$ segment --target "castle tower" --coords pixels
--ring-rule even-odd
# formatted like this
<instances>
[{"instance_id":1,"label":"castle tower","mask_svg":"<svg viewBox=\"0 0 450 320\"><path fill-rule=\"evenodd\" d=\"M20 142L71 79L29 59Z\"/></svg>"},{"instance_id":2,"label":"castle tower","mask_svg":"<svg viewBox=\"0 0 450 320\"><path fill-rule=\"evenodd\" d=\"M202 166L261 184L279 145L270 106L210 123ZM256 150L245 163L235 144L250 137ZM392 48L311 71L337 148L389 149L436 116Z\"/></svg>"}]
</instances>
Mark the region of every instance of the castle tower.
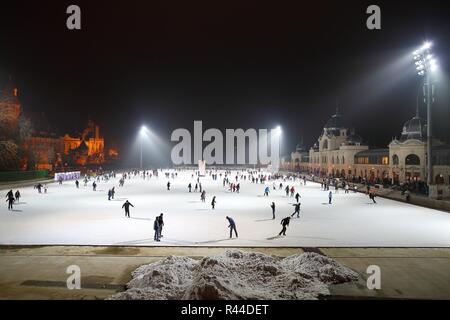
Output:
<instances>
[{"instance_id":1,"label":"castle tower","mask_svg":"<svg viewBox=\"0 0 450 320\"><path fill-rule=\"evenodd\" d=\"M17 128L18 121L21 111L21 107L20 103L18 99L18 90L10 78L7 84L3 89L0 98L0 119L1 125L4 129L5 132L1 133L8 135L13 133Z\"/></svg>"}]
</instances>

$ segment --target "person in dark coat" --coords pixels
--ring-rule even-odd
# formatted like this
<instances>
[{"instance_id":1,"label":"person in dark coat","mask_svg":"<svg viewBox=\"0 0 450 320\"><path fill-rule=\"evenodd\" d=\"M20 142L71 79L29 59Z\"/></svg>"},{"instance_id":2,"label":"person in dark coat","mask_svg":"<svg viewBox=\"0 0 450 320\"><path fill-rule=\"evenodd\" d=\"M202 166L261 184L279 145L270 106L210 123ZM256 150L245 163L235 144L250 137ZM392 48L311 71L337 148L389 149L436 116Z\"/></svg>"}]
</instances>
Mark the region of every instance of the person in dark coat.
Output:
<instances>
[{"instance_id":1,"label":"person in dark coat","mask_svg":"<svg viewBox=\"0 0 450 320\"><path fill-rule=\"evenodd\" d=\"M170 190L170 182L167 182L167 190Z\"/></svg>"},{"instance_id":2,"label":"person in dark coat","mask_svg":"<svg viewBox=\"0 0 450 320\"><path fill-rule=\"evenodd\" d=\"M291 216L292 217L296 214L297 214L297 218L299 218L300 210L300 205L302 204L298 203L293 205L295 208L295 210Z\"/></svg>"},{"instance_id":3,"label":"person in dark coat","mask_svg":"<svg viewBox=\"0 0 450 320\"><path fill-rule=\"evenodd\" d=\"M216 195L215 197L214 195L211 203L213 211L215 209L216 199Z\"/></svg>"},{"instance_id":4,"label":"person in dark coat","mask_svg":"<svg viewBox=\"0 0 450 320\"><path fill-rule=\"evenodd\" d=\"M6 198L8 199L12 197L14 197L13 192L13 190L11 190L6 194Z\"/></svg>"},{"instance_id":5,"label":"person in dark coat","mask_svg":"<svg viewBox=\"0 0 450 320\"><path fill-rule=\"evenodd\" d=\"M330 191L328 196L329 200L329 204L332 204L332 192Z\"/></svg>"},{"instance_id":6,"label":"person in dark coat","mask_svg":"<svg viewBox=\"0 0 450 320\"><path fill-rule=\"evenodd\" d=\"M130 205L132 207L134 207L127 199L126 201L123 205L122 208L124 208L125 212L125 217L131 218L130 217L130 213L129 209Z\"/></svg>"},{"instance_id":7,"label":"person in dark coat","mask_svg":"<svg viewBox=\"0 0 450 320\"><path fill-rule=\"evenodd\" d=\"M75 182L76 186L76 188L79 188L79 182L77 179Z\"/></svg>"},{"instance_id":8,"label":"person in dark coat","mask_svg":"<svg viewBox=\"0 0 450 320\"><path fill-rule=\"evenodd\" d=\"M160 229L159 222L159 218L158 215L155 219L153 228L154 230L154 241L160 241L159 234L159 227Z\"/></svg>"},{"instance_id":9,"label":"person in dark coat","mask_svg":"<svg viewBox=\"0 0 450 320\"><path fill-rule=\"evenodd\" d=\"M92 185L93 187L93 191L97 191L96 190L97 185L95 181L94 181Z\"/></svg>"},{"instance_id":10,"label":"person in dark coat","mask_svg":"<svg viewBox=\"0 0 450 320\"><path fill-rule=\"evenodd\" d=\"M111 200L112 193L111 189L109 190L108 191L108 200Z\"/></svg>"},{"instance_id":11,"label":"person in dark coat","mask_svg":"<svg viewBox=\"0 0 450 320\"><path fill-rule=\"evenodd\" d=\"M287 217L281 220L281 222L282 227L283 227L279 234L279 236L284 235L286 235L287 226L289 226L290 221L291 217Z\"/></svg>"},{"instance_id":12,"label":"person in dark coat","mask_svg":"<svg viewBox=\"0 0 450 320\"><path fill-rule=\"evenodd\" d=\"M299 202L299 198L302 197L298 194L300 193L296 193L295 197L297 204Z\"/></svg>"},{"instance_id":13,"label":"person in dark coat","mask_svg":"<svg viewBox=\"0 0 450 320\"><path fill-rule=\"evenodd\" d=\"M162 232L162 231L164 224L163 217L163 213L161 213L159 217L157 218L159 218L158 223L159 221L159 238L163 237Z\"/></svg>"},{"instance_id":14,"label":"person in dark coat","mask_svg":"<svg viewBox=\"0 0 450 320\"><path fill-rule=\"evenodd\" d=\"M272 208L273 219L275 219L275 204L273 201L270 207Z\"/></svg>"},{"instance_id":15,"label":"person in dark coat","mask_svg":"<svg viewBox=\"0 0 450 320\"><path fill-rule=\"evenodd\" d=\"M18 189L15 194L15 200L18 204L19 202L19 198L20 200L21 195Z\"/></svg>"},{"instance_id":16,"label":"person in dark coat","mask_svg":"<svg viewBox=\"0 0 450 320\"><path fill-rule=\"evenodd\" d=\"M114 199L115 192L115 188L114 186L111 190L111 198Z\"/></svg>"},{"instance_id":17,"label":"person in dark coat","mask_svg":"<svg viewBox=\"0 0 450 320\"><path fill-rule=\"evenodd\" d=\"M192 187L191 182L190 184L189 182L188 189L190 193L192 189Z\"/></svg>"},{"instance_id":18,"label":"person in dark coat","mask_svg":"<svg viewBox=\"0 0 450 320\"><path fill-rule=\"evenodd\" d=\"M228 219L229 224L228 228L230 228L230 240L232 237L232 233L234 229L234 231L237 239L238 237L238 235L235 222L234 221L231 217L226 216L227 221Z\"/></svg>"},{"instance_id":19,"label":"person in dark coat","mask_svg":"<svg viewBox=\"0 0 450 320\"><path fill-rule=\"evenodd\" d=\"M13 205L15 198L14 200L14 196L11 192L11 194L8 193L8 198L6 200L8 203L8 210L13 210Z\"/></svg>"}]
</instances>

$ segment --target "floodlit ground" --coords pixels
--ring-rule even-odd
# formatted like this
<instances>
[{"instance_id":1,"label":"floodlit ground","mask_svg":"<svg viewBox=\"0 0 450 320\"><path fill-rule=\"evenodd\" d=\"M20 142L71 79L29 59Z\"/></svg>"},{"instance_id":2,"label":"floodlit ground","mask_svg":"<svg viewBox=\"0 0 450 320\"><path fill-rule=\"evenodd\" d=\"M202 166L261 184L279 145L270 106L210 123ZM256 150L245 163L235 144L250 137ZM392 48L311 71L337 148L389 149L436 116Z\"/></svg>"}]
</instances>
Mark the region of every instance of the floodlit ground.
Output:
<instances>
[{"instance_id":1,"label":"floodlit ground","mask_svg":"<svg viewBox=\"0 0 450 320\"><path fill-rule=\"evenodd\" d=\"M0 209L0 244L50 244L146 246L153 245L200 246L308 246L329 247L337 246L354 247L381 246L398 247L450 247L450 214L443 212L376 197L378 203L374 204L365 195L358 193L345 194L341 191L333 196L333 205L328 205L328 192L320 190L320 185L308 182L305 187L296 181L295 187L301 196L302 209L300 218L291 220L286 237L276 237L281 229L280 220L293 212L294 198L286 197L283 190L272 190L268 198L263 196L264 185L241 181L241 193L232 193L222 186L222 180L214 181L208 176L200 179L207 194L206 203L202 203L198 192L188 193L187 186L190 181L195 186L195 178L191 179L191 172L186 172L171 180L171 191L166 190L167 179L162 175L157 179L145 180L138 178L127 179L123 188L118 187L119 176L107 182L99 182L96 193L80 181L80 189L76 189L73 180L61 184L48 184L48 194L39 194L31 187L21 189L22 196L21 203L14 207L15 211L8 211L6 201ZM164 213L165 225L161 242L153 242L153 221L160 212ZM233 217L236 221L239 238L230 240L226 215ZM125 218L121 206L127 198L134 206L131 210L131 219ZM116 185L115 200L107 201L107 190ZM273 221L270 205L273 200L277 205L277 218ZM210 203L213 195L217 197L216 209L212 211ZM3 197L8 190L2 190Z\"/></svg>"}]
</instances>

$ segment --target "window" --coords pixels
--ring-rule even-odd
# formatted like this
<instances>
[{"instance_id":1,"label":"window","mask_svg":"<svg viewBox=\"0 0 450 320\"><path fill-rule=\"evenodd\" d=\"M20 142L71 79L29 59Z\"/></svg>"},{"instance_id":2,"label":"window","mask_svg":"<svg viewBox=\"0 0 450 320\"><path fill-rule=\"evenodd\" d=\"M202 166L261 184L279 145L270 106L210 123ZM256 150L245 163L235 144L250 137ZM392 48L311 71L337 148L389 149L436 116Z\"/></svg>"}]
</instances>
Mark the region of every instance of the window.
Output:
<instances>
[{"instance_id":1,"label":"window","mask_svg":"<svg viewBox=\"0 0 450 320\"><path fill-rule=\"evenodd\" d=\"M389 163L389 157L385 156L383 156L382 159L382 164L384 165L388 165Z\"/></svg>"},{"instance_id":2,"label":"window","mask_svg":"<svg viewBox=\"0 0 450 320\"><path fill-rule=\"evenodd\" d=\"M323 148L324 149L328 149L328 140L325 140L323 143L322 149Z\"/></svg>"},{"instance_id":3,"label":"window","mask_svg":"<svg viewBox=\"0 0 450 320\"><path fill-rule=\"evenodd\" d=\"M417 155L413 154L411 154L406 157L405 162L406 165L420 165L420 159Z\"/></svg>"},{"instance_id":4,"label":"window","mask_svg":"<svg viewBox=\"0 0 450 320\"><path fill-rule=\"evenodd\" d=\"M395 165L399 165L399 159L397 155L393 155L392 159L392 163Z\"/></svg>"}]
</instances>

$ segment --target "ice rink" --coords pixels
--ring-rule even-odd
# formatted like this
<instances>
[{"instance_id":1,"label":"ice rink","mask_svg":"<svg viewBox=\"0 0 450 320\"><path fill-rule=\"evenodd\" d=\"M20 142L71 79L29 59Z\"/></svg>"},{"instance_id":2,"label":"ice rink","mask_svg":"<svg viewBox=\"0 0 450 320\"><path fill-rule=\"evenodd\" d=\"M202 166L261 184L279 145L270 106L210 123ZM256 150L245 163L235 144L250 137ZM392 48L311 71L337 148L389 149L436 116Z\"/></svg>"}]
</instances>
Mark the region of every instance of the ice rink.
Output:
<instances>
[{"instance_id":1,"label":"ice rink","mask_svg":"<svg viewBox=\"0 0 450 320\"><path fill-rule=\"evenodd\" d=\"M190 181L195 186L196 177L191 178L191 172L185 172L170 180L172 185L170 192L166 187L167 180L163 174L145 181L138 177L127 179L123 188L118 186L119 175L107 182L99 182L96 193L91 189L92 180L86 188L80 179L80 188L76 189L74 181L67 181L60 185L56 183L48 184L48 194L39 194L33 187L21 188L21 203L14 206L14 211L8 211L6 202L0 207L0 244L105 245L144 246L162 245L181 246L262 246L345 247L450 247L450 214L377 197L377 205L362 193L335 194L333 189L333 204L328 206L328 192L322 191L319 184L309 182L304 186L297 182L293 185L301 196L301 216L291 220L285 237L277 237L281 229L280 220L293 212L294 198L286 197L284 190L273 190L270 181L271 191L269 197L263 197L264 185L241 180L241 193L233 193L224 188L220 176L216 182L209 175L200 179L206 194L206 203L200 202L200 192L189 193L187 187ZM159 213L164 213L164 227L162 242L153 242L153 221ZM229 239L227 215L233 217L236 222L239 238ZM122 205L127 198L134 206L131 210L131 218L125 218ZM115 199L108 202L107 191L114 186L116 191ZM276 219L272 220L271 201L276 203ZM214 194L217 198L216 210L211 209L211 200ZM8 189L0 191L5 196ZM230 178L234 179L234 172Z\"/></svg>"}]
</instances>

